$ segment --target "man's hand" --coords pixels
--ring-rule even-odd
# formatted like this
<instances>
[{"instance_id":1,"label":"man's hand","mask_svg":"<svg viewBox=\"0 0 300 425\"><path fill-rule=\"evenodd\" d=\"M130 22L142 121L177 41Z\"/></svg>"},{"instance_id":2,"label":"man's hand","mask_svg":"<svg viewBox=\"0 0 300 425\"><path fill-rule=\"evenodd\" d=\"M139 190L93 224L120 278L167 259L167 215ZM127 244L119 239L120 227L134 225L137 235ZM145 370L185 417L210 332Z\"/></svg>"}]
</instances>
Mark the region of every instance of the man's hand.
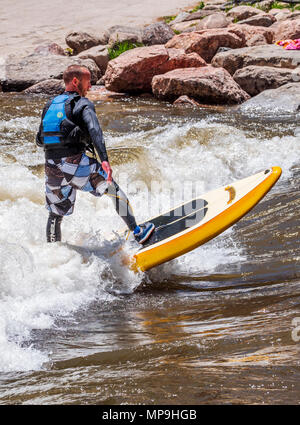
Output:
<instances>
[{"instance_id":1,"label":"man's hand","mask_svg":"<svg viewBox=\"0 0 300 425\"><path fill-rule=\"evenodd\" d=\"M112 182L112 170L110 166L109 162L105 161L103 161L101 165L102 165L103 170L106 172L107 176L107 181L110 185Z\"/></svg>"}]
</instances>

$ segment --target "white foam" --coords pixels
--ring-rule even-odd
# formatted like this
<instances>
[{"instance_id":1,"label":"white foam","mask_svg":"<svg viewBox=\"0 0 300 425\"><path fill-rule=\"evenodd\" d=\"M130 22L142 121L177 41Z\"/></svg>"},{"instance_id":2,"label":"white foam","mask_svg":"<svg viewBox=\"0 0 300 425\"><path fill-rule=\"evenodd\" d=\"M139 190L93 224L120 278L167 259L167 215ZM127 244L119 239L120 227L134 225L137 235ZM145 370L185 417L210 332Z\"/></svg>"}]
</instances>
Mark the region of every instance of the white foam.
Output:
<instances>
[{"instance_id":1,"label":"white foam","mask_svg":"<svg viewBox=\"0 0 300 425\"><path fill-rule=\"evenodd\" d=\"M116 246L107 240L107 232L124 228L124 224L115 212L109 199L97 199L86 193L78 192L75 211L72 216L64 218L62 226L63 240L69 244L45 244L45 231L47 212L44 206L44 178L36 176L21 162L21 151L18 151L17 162L11 163L1 156L0 181L0 259L0 371L40 369L51 355L29 344L32 330L52 328L60 317L69 316L96 299L113 301L120 293L132 293L144 279L143 273L136 274L122 265L122 258L131 254L133 250L129 242L123 252L111 257L108 252ZM232 127L202 120L178 126L172 124L122 137L107 136L107 146L142 146L142 154L137 161L114 167L114 174L117 179L126 173L125 187L120 184L129 197L139 221L155 215L191 197L189 190L181 191L185 181L194 184L196 195L247 176L274 165L283 167L283 179L288 178L291 167L299 161L299 138L291 136L255 139ZM234 230L228 229L225 234L206 245L149 273L150 282L167 279L173 274L212 273L217 267L245 259L241 248L225 242L231 238L234 242ZM40 152L32 152L31 163L40 162ZM154 179L157 183L156 189L151 190L151 184ZM170 200L170 187L174 192ZM69 245L79 245L77 249Z\"/></svg>"}]
</instances>

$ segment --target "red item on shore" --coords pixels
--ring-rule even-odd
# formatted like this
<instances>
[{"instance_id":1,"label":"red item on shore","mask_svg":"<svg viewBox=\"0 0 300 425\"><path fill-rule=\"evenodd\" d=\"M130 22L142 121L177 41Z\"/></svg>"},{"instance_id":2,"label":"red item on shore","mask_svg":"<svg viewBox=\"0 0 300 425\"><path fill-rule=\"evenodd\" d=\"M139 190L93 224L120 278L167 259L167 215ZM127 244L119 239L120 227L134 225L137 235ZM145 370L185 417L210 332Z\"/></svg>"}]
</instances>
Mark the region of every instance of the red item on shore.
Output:
<instances>
[{"instance_id":1,"label":"red item on shore","mask_svg":"<svg viewBox=\"0 0 300 425\"><path fill-rule=\"evenodd\" d=\"M281 46L287 50L300 50L300 39L296 39L292 40L293 39L288 39L286 40L280 40L275 43L277 45Z\"/></svg>"}]
</instances>

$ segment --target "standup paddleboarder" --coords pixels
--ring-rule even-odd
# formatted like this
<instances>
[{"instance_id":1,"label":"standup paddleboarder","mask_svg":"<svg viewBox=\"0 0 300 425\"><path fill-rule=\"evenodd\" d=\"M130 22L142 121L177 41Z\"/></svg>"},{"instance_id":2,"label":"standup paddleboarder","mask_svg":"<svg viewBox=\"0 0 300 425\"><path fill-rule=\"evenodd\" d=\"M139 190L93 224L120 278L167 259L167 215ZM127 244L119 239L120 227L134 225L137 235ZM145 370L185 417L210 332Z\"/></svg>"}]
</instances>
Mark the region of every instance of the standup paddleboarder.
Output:
<instances>
[{"instance_id":1,"label":"standup paddleboarder","mask_svg":"<svg viewBox=\"0 0 300 425\"><path fill-rule=\"evenodd\" d=\"M73 213L77 190L86 191L97 197L107 194L113 201L116 210L133 233L137 242L143 244L150 236L155 228L153 222L138 226L126 195L112 177L112 170L110 166L101 128L95 112L94 104L85 97L91 86L91 73L86 67L78 65L71 65L64 72L63 77L65 85L65 90L63 94L50 99L44 107L40 125L36 138L37 145L44 148L45 153L46 201L46 206L49 211L49 216L46 229L47 242L61 241L61 226L62 218ZM86 155L86 149L93 154L93 158ZM101 162L96 159L95 149L98 154Z\"/></svg>"}]
</instances>

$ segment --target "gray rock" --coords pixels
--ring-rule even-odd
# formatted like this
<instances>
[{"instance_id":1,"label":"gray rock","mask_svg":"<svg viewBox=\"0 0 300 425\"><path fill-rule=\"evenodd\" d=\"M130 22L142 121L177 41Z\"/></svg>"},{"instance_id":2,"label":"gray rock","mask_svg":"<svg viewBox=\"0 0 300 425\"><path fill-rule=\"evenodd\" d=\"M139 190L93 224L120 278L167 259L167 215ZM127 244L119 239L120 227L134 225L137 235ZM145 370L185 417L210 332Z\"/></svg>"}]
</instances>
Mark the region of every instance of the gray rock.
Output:
<instances>
[{"instance_id":1,"label":"gray rock","mask_svg":"<svg viewBox=\"0 0 300 425\"><path fill-rule=\"evenodd\" d=\"M260 9L262 9L264 11L269 11L274 2L274 0L263 0L265 1L260 1L259 4Z\"/></svg>"},{"instance_id":2,"label":"gray rock","mask_svg":"<svg viewBox=\"0 0 300 425\"><path fill-rule=\"evenodd\" d=\"M291 14L288 18L288 19L292 21L297 20L300 18L300 11L296 11L292 13Z\"/></svg>"},{"instance_id":3,"label":"gray rock","mask_svg":"<svg viewBox=\"0 0 300 425\"><path fill-rule=\"evenodd\" d=\"M249 6L237 6L228 11L227 16L233 19L242 20L244 20L249 18L260 14L263 13L262 11L253 7Z\"/></svg>"},{"instance_id":4,"label":"gray rock","mask_svg":"<svg viewBox=\"0 0 300 425\"><path fill-rule=\"evenodd\" d=\"M53 55L58 55L65 56L65 53L63 48L56 43L48 43L50 44L41 45L36 47L33 54L38 55L44 56Z\"/></svg>"},{"instance_id":5,"label":"gray rock","mask_svg":"<svg viewBox=\"0 0 300 425\"><path fill-rule=\"evenodd\" d=\"M269 14L273 15L275 17L276 21L280 21L284 20L288 18L293 15L289 9L273 9L269 11Z\"/></svg>"},{"instance_id":6,"label":"gray rock","mask_svg":"<svg viewBox=\"0 0 300 425\"><path fill-rule=\"evenodd\" d=\"M273 29L275 33L275 40L292 39L296 39L300 38L300 17L296 15L294 18L288 17L288 19L285 19L275 23L271 26L271 29Z\"/></svg>"},{"instance_id":7,"label":"gray rock","mask_svg":"<svg viewBox=\"0 0 300 425\"><path fill-rule=\"evenodd\" d=\"M187 12L182 12L178 14L174 20L170 22L171 27L174 23L175 24L183 22L185 18L189 17L190 14Z\"/></svg>"},{"instance_id":8,"label":"gray rock","mask_svg":"<svg viewBox=\"0 0 300 425\"><path fill-rule=\"evenodd\" d=\"M205 6L201 9L204 11L208 10L217 11L221 11L221 9L216 5L211 5L213 4L209 5L209 4Z\"/></svg>"},{"instance_id":9,"label":"gray rock","mask_svg":"<svg viewBox=\"0 0 300 425\"><path fill-rule=\"evenodd\" d=\"M4 75L0 81L4 91L22 91L33 85L45 80L52 79L62 79L64 70L70 65L75 64L84 65L90 70L92 83L96 82L100 76L100 72L99 69L93 60L89 59L83 60L76 57L52 56L46 57L33 55L20 59L17 57L9 57L7 61Z\"/></svg>"},{"instance_id":10,"label":"gray rock","mask_svg":"<svg viewBox=\"0 0 300 425\"><path fill-rule=\"evenodd\" d=\"M119 43L127 42L135 44L141 44L142 42L142 35L140 34L133 33L119 32L115 32L109 37L108 46L112 48L113 47Z\"/></svg>"},{"instance_id":11,"label":"gray rock","mask_svg":"<svg viewBox=\"0 0 300 425\"><path fill-rule=\"evenodd\" d=\"M202 9L198 11L190 14L184 20L184 22L187 21L199 19L201 19L214 13L215 13L215 10L204 10Z\"/></svg>"},{"instance_id":12,"label":"gray rock","mask_svg":"<svg viewBox=\"0 0 300 425\"><path fill-rule=\"evenodd\" d=\"M225 28L230 24L230 20L228 19L227 18L225 13L223 12L216 12L202 19L198 25L196 26L196 30L198 31L204 29Z\"/></svg>"},{"instance_id":13,"label":"gray rock","mask_svg":"<svg viewBox=\"0 0 300 425\"><path fill-rule=\"evenodd\" d=\"M34 85L30 87L25 90L24 91L25 94L40 94L53 95L57 95L62 94L65 90L65 85L63 81L64 80L52 79L48 79Z\"/></svg>"},{"instance_id":14,"label":"gray rock","mask_svg":"<svg viewBox=\"0 0 300 425\"><path fill-rule=\"evenodd\" d=\"M300 83L288 83L276 89L266 90L254 97L247 101L239 107L240 112L244 113L255 112L271 115L275 115L279 113L294 113L300 111Z\"/></svg>"},{"instance_id":15,"label":"gray rock","mask_svg":"<svg viewBox=\"0 0 300 425\"><path fill-rule=\"evenodd\" d=\"M293 69L300 66L300 51L288 51L277 45L261 45L263 46L244 47L246 48L233 49L227 52L218 53L212 60L212 65L218 67L223 67L232 75L239 69L251 65L276 67L281 68L288 68Z\"/></svg>"},{"instance_id":16,"label":"gray rock","mask_svg":"<svg viewBox=\"0 0 300 425\"><path fill-rule=\"evenodd\" d=\"M172 29L175 31L184 32L191 32L196 30L197 29L197 25L201 23L203 21L199 19L198 20L188 21L179 23L172 25Z\"/></svg>"},{"instance_id":17,"label":"gray rock","mask_svg":"<svg viewBox=\"0 0 300 425\"><path fill-rule=\"evenodd\" d=\"M133 33L137 34L141 34L142 31L141 28L134 27L130 26L118 25L114 25L106 30L105 33L108 37L109 39L109 36L116 32Z\"/></svg>"},{"instance_id":18,"label":"gray rock","mask_svg":"<svg viewBox=\"0 0 300 425\"><path fill-rule=\"evenodd\" d=\"M99 45L100 46L95 46L89 49L82 52L78 55L78 58L83 59L90 59L94 60L94 61L100 70L102 75L105 73L108 63L109 59L109 55L107 46Z\"/></svg>"},{"instance_id":19,"label":"gray rock","mask_svg":"<svg viewBox=\"0 0 300 425\"><path fill-rule=\"evenodd\" d=\"M244 24L256 26L268 27L272 25L275 21L276 23L276 18L272 15L270 14L262 13L244 20L240 21L239 20L239 24Z\"/></svg>"},{"instance_id":20,"label":"gray rock","mask_svg":"<svg viewBox=\"0 0 300 425\"><path fill-rule=\"evenodd\" d=\"M175 34L173 30L172 30L170 26L164 23L156 23L150 25L145 28L142 34L142 41L145 45L166 44Z\"/></svg>"},{"instance_id":21,"label":"gray rock","mask_svg":"<svg viewBox=\"0 0 300 425\"><path fill-rule=\"evenodd\" d=\"M106 44L107 43L103 40L107 38L105 34L101 35L103 36L98 36L93 34L89 34L85 32L79 31L75 31L68 33L65 39L66 43L69 47L73 49L75 55L92 47L102 44Z\"/></svg>"},{"instance_id":22,"label":"gray rock","mask_svg":"<svg viewBox=\"0 0 300 425\"><path fill-rule=\"evenodd\" d=\"M249 66L244 68L237 70L233 76L233 78L246 92L252 96L254 96L265 90L270 89L275 89L285 84L292 82L300 82L300 68L295 68L294 70L285 68L276 68L268 66Z\"/></svg>"}]
</instances>

